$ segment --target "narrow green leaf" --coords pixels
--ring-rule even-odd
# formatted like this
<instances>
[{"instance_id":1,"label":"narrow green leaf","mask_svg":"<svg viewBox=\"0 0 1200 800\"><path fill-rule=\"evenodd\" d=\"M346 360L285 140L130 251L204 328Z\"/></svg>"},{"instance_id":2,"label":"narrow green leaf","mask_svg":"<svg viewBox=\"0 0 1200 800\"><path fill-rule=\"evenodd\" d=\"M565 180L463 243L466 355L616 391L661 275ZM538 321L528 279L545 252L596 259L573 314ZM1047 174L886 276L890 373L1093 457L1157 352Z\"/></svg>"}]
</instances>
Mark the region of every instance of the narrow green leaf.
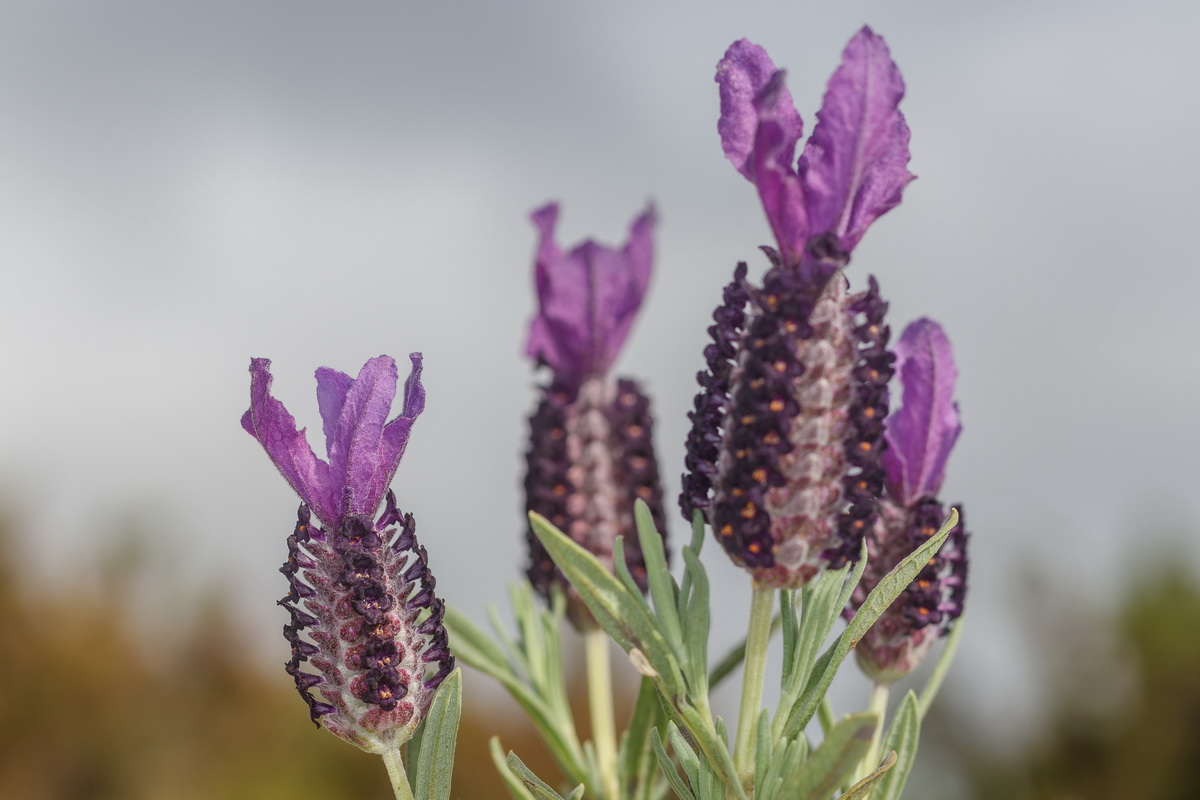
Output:
<instances>
[{"instance_id":1,"label":"narrow green leaf","mask_svg":"<svg viewBox=\"0 0 1200 800\"><path fill-rule=\"evenodd\" d=\"M642 678L641 685L628 727L620 745L618 772L621 786L633 787L630 791L631 797L637 797L649 781L652 771L650 740L652 731L657 729L664 722L665 718L656 688L650 678Z\"/></svg>"},{"instance_id":2,"label":"narrow green leaf","mask_svg":"<svg viewBox=\"0 0 1200 800\"><path fill-rule=\"evenodd\" d=\"M635 501L634 508L635 523L645 565L650 594L663 632L678 658L683 659L684 646L682 628L676 605L676 588L666 563L663 538L656 528L648 505L640 498Z\"/></svg>"},{"instance_id":3,"label":"narrow green leaf","mask_svg":"<svg viewBox=\"0 0 1200 800\"><path fill-rule=\"evenodd\" d=\"M497 677L503 673L511 673L511 668L503 650L490 638L486 632L477 626L465 615L452 606L447 605L443 620L449 636L450 647L456 658L490 676Z\"/></svg>"},{"instance_id":4,"label":"narrow green leaf","mask_svg":"<svg viewBox=\"0 0 1200 800\"><path fill-rule=\"evenodd\" d=\"M415 796L421 800L449 800L457 735L461 710L461 669L455 669L445 679L436 691L423 725L424 729L417 765L417 772L414 787Z\"/></svg>"},{"instance_id":5,"label":"narrow green leaf","mask_svg":"<svg viewBox=\"0 0 1200 800\"><path fill-rule=\"evenodd\" d=\"M795 667L795 654L799 632L798 619L796 611L796 593L791 590L781 590L780 595L780 610L781 626L783 634L783 665L781 681L781 686L785 689L793 680L793 674Z\"/></svg>"},{"instance_id":6,"label":"narrow green leaf","mask_svg":"<svg viewBox=\"0 0 1200 800\"><path fill-rule=\"evenodd\" d=\"M882 743L883 751L894 751L897 756L896 765L882 778L875 796L879 800L899 800L914 762L919 743L921 721L917 696L910 690L901 702L896 711L890 728Z\"/></svg>"},{"instance_id":7,"label":"narrow green leaf","mask_svg":"<svg viewBox=\"0 0 1200 800\"><path fill-rule=\"evenodd\" d=\"M595 557L570 539L541 516L531 512L529 516L532 529L558 566L576 589L599 624L626 652L636 648L665 683L669 694L680 695L684 692L678 666L671 654L671 648L660 629L657 620L646 611L639 598L634 598L626 589Z\"/></svg>"},{"instance_id":8,"label":"narrow green leaf","mask_svg":"<svg viewBox=\"0 0 1200 800\"><path fill-rule=\"evenodd\" d=\"M963 626L963 619L961 615L953 624L942 651L926 684L922 691L918 701L919 717L923 721L941 686L952 662L957 649Z\"/></svg>"},{"instance_id":9,"label":"narrow green leaf","mask_svg":"<svg viewBox=\"0 0 1200 800\"><path fill-rule=\"evenodd\" d=\"M640 598L648 614L652 611L641 590L632 576L629 570L624 547L625 536L617 536L614 543L614 568L617 576L631 596Z\"/></svg>"},{"instance_id":10,"label":"narrow green leaf","mask_svg":"<svg viewBox=\"0 0 1200 800\"><path fill-rule=\"evenodd\" d=\"M695 800L695 796L679 775L675 765L666 752L660 735L657 729L651 731L651 744L659 765L661 772L667 780L679 800Z\"/></svg>"},{"instance_id":11,"label":"narrow green leaf","mask_svg":"<svg viewBox=\"0 0 1200 800\"><path fill-rule=\"evenodd\" d=\"M755 785L756 789L755 796L757 800L759 793L757 789L765 779L772 761L773 749L773 744L770 734L770 711L764 707L760 712L757 722L757 731L755 739Z\"/></svg>"},{"instance_id":12,"label":"narrow green leaf","mask_svg":"<svg viewBox=\"0 0 1200 800\"><path fill-rule=\"evenodd\" d=\"M847 784L858 764L869 749L877 719L875 713L865 712L847 716L835 725L826 738L797 771L786 778L781 792L781 796L798 800L827 800L838 787Z\"/></svg>"},{"instance_id":13,"label":"narrow green leaf","mask_svg":"<svg viewBox=\"0 0 1200 800\"><path fill-rule=\"evenodd\" d=\"M494 765L501 777L511 797L515 800L536 800L533 796L507 765L506 758L498 736L493 736L489 741L489 752Z\"/></svg>"},{"instance_id":14,"label":"narrow green leaf","mask_svg":"<svg viewBox=\"0 0 1200 800\"><path fill-rule=\"evenodd\" d=\"M937 533L925 542L887 574L871 592L843 632L817 661L804 691L799 700L788 713L782 734L790 739L806 726L825 694L838 668L849 652L882 614L925 566L944 542L950 531L958 522L958 512L952 508L950 516Z\"/></svg>"},{"instance_id":15,"label":"narrow green leaf","mask_svg":"<svg viewBox=\"0 0 1200 800\"><path fill-rule=\"evenodd\" d=\"M674 722L668 722L667 729L672 748L692 787L698 788L699 784L700 765L701 761L684 738Z\"/></svg>"},{"instance_id":16,"label":"narrow green leaf","mask_svg":"<svg viewBox=\"0 0 1200 800\"><path fill-rule=\"evenodd\" d=\"M519 779L535 800L564 800L561 796L547 784L539 778L519 759L514 752L510 751L507 756L506 763L509 770Z\"/></svg>"},{"instance_id":17,"label":"narrow green leaf","mask_svg":"<svg viewBox=\"0 0 1200 800\"><path fill-rule=\"evenodd\" d=\"M895 751L889 751L884 760L878 768L848 789L838 800L867 800L873 791L894 766L897 760L897 755Z\"/></svg>"},{"instance_id":18,"label":"narrow green leaf","mask_svg":"<svg viewBox=\"0 0 1200 800\"><path fill-rule=\"evenodd\" d=\"M404 750L404 763L407 779L411 789L415 789L415 783L419 760L420 749L426 724L422 723L415 731L413 736L406 744Z\"/></svg>"},{"instance_id":19,"label":"narrow green leaf","mask_svg":"<svg viewBox=\"0 0 1200 800\"><path fill-rule=\"evenodd\" d=\"M694 512L692 524L692 539L690 545L683 549L690 549L698 558L702 549L704 538L705 523L701 512L697 510ZM689 571L685 569L682 580L678 608L678 612L681 618L686 617L686 612L689 604L693 578Z\"/></svg>"},{"instance_id":20,"label":"narrow green leaf","mask_svg":"<svg viewBox=\"0 0 1200 800\"><path fill-rule=\"evenodd\" d=\"M565 800L581 800L584 795L585 788L583 784L579 784L575 788Z\"/></svg>"},{"instance_id":21,"label":"narrow green leaf","mask_svg":"<svg viewBox=\"0 0 1200 800\"><path fill-rule=\"evenodd\" d=\"M685 666L691 689L697 696L706 696L708 692L707 653L710 624L710 588L706 574L697 554L689 548L682 551L687 573L693 577L693 583L686 615L686 650L687 658Z\"/></svg>"}]
</instances>

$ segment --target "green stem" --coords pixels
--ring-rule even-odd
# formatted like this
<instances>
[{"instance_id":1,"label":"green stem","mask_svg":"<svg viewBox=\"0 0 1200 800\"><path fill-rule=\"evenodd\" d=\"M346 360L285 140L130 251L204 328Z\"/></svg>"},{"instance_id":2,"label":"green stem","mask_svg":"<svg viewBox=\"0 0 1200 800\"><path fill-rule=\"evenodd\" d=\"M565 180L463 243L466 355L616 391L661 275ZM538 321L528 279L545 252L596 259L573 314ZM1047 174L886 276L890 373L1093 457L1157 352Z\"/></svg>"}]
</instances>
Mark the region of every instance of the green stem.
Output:
<instances>
[{"instance_id":1,"label":"green stem","mask_svg":"<svg viewBox=\"0 0 1200 800\"><path fill-rule=\"evenodd\" d=\"M734 764L739 776L744 782L750 777L753 770L757 721L761 709L766 653L770 637L775 590L755 587L753 591L745 653L745 666L734 752Z\"/></svg>"},{"instance_id":2,"label":"green stem","mask_svg":"<svg viewBox=\"0 0 1200 800\"><path fill-rule=\"evenodd\" d=\"M877 714L877 722L872 737L870 746L860 765L853 782L861 780L875 770L878 765L880 756L880 748L885 721L889 696L890 684L880 682L873 685L868 710Z\"/></svg>"},{"instance_id":3,"label":"green stem","mask_svg":"<svg viewBox=\"0 0 1200 800\"><path fill-rule=\"evenodd\" d=\"M397 748L393 750L388 750L381 754L388 773L396 800L415 800L409 784L400 749Z\"/></svg>"},{"instance_id":4,"label":"green stem","mask_svg":"<svg viewBox=\"0 0 1200 800\"><path fill-rule=\"evenodd\" d=\"M597 756L599 776L603 786L603 796L609 800L618 800L618 772L614 713L608 642L607 636L602 629L596 628L585 635L589 706L594 744Z\"/></svg>"}]
</instances>

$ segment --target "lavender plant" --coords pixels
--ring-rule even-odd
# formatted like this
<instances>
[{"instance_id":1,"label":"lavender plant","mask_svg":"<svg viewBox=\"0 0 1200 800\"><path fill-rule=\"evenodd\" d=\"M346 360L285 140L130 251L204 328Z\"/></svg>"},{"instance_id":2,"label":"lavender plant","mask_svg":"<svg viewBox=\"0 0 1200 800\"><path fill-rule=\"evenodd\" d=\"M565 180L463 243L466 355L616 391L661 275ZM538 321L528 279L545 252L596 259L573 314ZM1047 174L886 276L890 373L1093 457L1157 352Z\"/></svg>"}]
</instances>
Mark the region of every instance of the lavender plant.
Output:
<instances>
[{"instance_id":1,"label":"lavender plant","mask_svg":"<svg viewBox=\"0 0 1200 800\"><path fill-rule=\"evenodd\" d=\"M741 262L716 309L693 410L679 505L692 529L678 580L671 573L649 399L636 381L610 376L647 291L653 259L654 209L637 216L621 249L586 241L565 252L555 244L556 204L532 214L539 234L534 271L538 303L525 350L544 371L526 453L527 577L510 592L516 635L493 610L491 634L441 602L411 515L400 512L389 486L424 398L416 354L398 418L385 422L399 376L390 358L371 359L356 379L323 367L316 375L329 461L316 458L285 408L270 395L269 361L252 361L251 407L243 421L302 499L299 521L287 544L289 669L314 721L367 751L383 754L397 798L446 799L460 704L455 657L500 681L528 715L568 783L567 797L607 800L899 799L915 756L921 722L952 658L966 589L966 535L958 506L947 509L938 497L951 448L962 430L953 396L956 372L948 340L938 323L922 318L908 327L892 350L886 303L873 276L855 290L849 257L873 221L897 205L910 180L907 124L899 109L905 86L882 38L865 27L850 40L829 83L814 131L797 159L802 124L783 79L764 49L743 39L733 44L718 65L719 133L726 156L756 188L775 238L761 281ZM714 666L709 666L710 588L700 556L708 528L731 560L749 573L752 599L747 639ZM582 739L571 712L564 673L564 619L584 635L592 738ZM835 717L825 692L852 649L874 688L866 711ZM493 738L492 758L514 800L564 798ZM613 712L608 640L623 649L642 686L630 718L619 736ZM949 632L949 640L923 692L905 695L888 721L888 689ZM743 665L739 717L732 733L710 707L710 692ZM779 701L774 710L762 708L767 644L778 631L784 640ZM890 408L891 382L898 375L902 405ZM822 733L818 745L809 738L814 717Z\"/></svg>"}]
</instances>

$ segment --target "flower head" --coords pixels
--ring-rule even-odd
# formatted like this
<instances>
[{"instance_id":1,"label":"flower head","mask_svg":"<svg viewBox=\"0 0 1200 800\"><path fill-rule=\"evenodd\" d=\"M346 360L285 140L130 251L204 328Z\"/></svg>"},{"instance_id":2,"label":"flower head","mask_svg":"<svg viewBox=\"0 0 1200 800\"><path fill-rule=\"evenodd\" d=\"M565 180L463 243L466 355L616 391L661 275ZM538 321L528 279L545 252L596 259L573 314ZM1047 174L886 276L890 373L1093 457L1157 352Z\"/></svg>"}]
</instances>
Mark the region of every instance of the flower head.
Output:
<instances>
[{"instance_id":1,"label":"flower head","mask_svg":"<svg viewBox=\"0 0 1200 800\"><path fill-rule=\"evenodd\" d=\"M289 557L281 571L289 578L289 592L280 602L292 617L283 631L293 650L287 667L314 721L361 748L375 753L399 746L411 736L427 709L434 690L454 666L442 620L445 606L434 594L435 581L428 568L426 550L417 544L413 516L399 511L389 486L403 453L413 423L424 407L420 354L412 354L413 369L406 383L400 417L386 421L399 380L395 362L385 355L368 361L356 379L328 367L316 370L318 403L326 441L327 462L311 452L306 435L280 401L270 395L271 376L267 359L251 360L251 405L241 425L257 440L302 500L297 525L288 540Z\"/></svg>"},{"instance_id":2,"label":"flower head","mask_svg":"<svg viewBox=\"0 0 1200 800\"><path fill-rule=\"evenodd\" d=\"M901 188L913 177L906 170L908 131L897 107L904 85L882 39L865 27L851 40L828 87L816 130L795 166L792 159L803 128L779 72L761 47L742 39L731 46L716 69L722 106L718 129L726 155L757 187L780 250L764 248L772 264L759 287L751 284L741 263L716 312L694 409L680 505L686 517L702 510L733 561L748 568L759 585L796 588L827 566L838 566L858 556L863 535L873 522L884 475L879 463L893 357L887 348L890 332L883 319L887 308L872 277L866 290L852 293L842 270L870 222L899 202Z\"/></svg>"},{"instance_id":3,"label":"flower head","mask_svg":"<svg viewBox=\"0 0 1200 800\"><path fill-rule=\"evenodd\" d=\"M550 381L541 388L542 397L531 419L525 485L527 510L538 512L612 569L616 536L624 536L624 550L632 575L645 586L645 566L633 524L633 503L637 497L646 501L661 531L663 527L663 507L657 462L653 448L650 402L633 379L610 380L609 373L643 300L649 280L653 253L654 211L650 208L633 221L628 242L619 250L588 240L564 254L553 241L558 205L550 204L531 215L541 237L534 268L539 307L530 328L526 353L551 369ZM526 573L537 590L548 599L555 584L568 590L568 614L578 628L595 625L581 600L572 591L531 529L526 534L530 557Z\"/></svg>"},{"instance_id":4,"label":"flower head","mask_svg":"<svg viewBox=\"0 0 1200 800\"><path fill-rule=\"evenodd\" d=\"M847 616L853 613L883 576L938 530L948 513L937 497L949 453L961 430L957 406L953 399L956 371L949 342L938 323L922 318L907 327L895 349L903 397L902 406L887 417L885 437L889 445L882 460L886 475L886 496L880 501L880 514L867 536L869 558L863 577L852 598ZM961 519L939 551L861 640L856 649L859 664L874 680L890 682L908 673L963 610L967 570L966 542L968 535Z\"/></svg>"},{"instance_id":5,"label":"flower head","mask_svg":"<svg viewBox=\"0 0 1200 800\"><path fill-rule=\"evenodd\" d=\"M915 177L907 171L909 131L898 106L904 92L904 83L883 39L864 26L843 51L841 66L830 79L815 129L798 160L794 160L795 148L803 133L803 123L784 84L784 73L776 68L763 48L744 39L734 43L718 65L716 79L720 87L721 113L718 128L727 157L744 176L756 185L784 264L819 266L820 253L809 252L814 243L821 250L850 254L872 222L900 202L903 187Z\"/></svg>"}]
</instances>

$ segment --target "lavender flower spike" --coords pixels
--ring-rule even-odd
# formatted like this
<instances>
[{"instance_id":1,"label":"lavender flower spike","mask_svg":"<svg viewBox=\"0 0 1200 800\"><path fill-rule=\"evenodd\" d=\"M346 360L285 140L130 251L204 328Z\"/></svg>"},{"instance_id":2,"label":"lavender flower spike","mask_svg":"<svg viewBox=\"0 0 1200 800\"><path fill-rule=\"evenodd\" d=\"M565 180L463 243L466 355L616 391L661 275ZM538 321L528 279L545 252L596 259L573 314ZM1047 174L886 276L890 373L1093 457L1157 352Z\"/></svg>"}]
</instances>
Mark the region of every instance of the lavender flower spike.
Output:
<instances>
[{"instance_id":1,"label":"lavender flower spike","mask_svg":"<svg viewBox=\"0 0 1200 800\"><path fill-rule=\"evenodd\" d=\"M625 556L633 576L646 589L644 560L633 525L633 503L636 497L646 501L660 530L664 530L662 491L652 440L652 419L649 400L634 380L607 377L645 296L651 272L655 215L651 207L633 221L628 242L619 250L587 240L564 254L553 240L559 206L550 203L531 216L540 233L534 273L539 305L531 326L525 353L551 369L550 382L541 388L542 398L531 419L525 485L527 510L541 514L612 569L615 537L624 536ZM547 600L556 585L567 591L569 617L580 631L596 626L589 612L562 576L532 530L525 533L529 550L528 579Z\"/></svg>"},{"instance_id":2,"label":"lavender flower spike","mask_svg":"<svg viewBox=\"0 0 1200 800\"><path fill-rule=\"evenodd\" d=\"M293 652L286 666L316 723L368 752L393 751L410 738L426 712L435 689L454 667L443 625L444 604L434 593L435 580L428 568L426 550L417 544L413 516L399 512L389 486L405 448L412 425L424 407L420 354L412 354L413 369L405 384L401 415L387 422L398 379L396 363L386 355L367 361L356 379L325 366L316 372L318 404L326 440L327 462L312 453L305 433L282 404L270 395L269 359L251 360L251 405L241 424L258 441L302 500L295 530L288 538L288 559L282 569L291 587L280 603L292 617L283 630Z\"/></svg>"},{"instance_id":3,"label":"lavender flower spike","mask_svg":"<svg viewBox=\"0 0 1200 800\"><path fill-rule=\"evenodd\" d=\"M898 371L903 392L903 405L887 418L885 438L890 444L882 459L886 474L887 496L880 502L880 516L867 536L869 556L864 574L847 610L847 617L864 602L868 593L896 564L937 531L947 514L937 496L951 447L962 430L953 396L956 372L949 341L938 323L920 318L906 329L896 348ZM860 667L877 682L891 682L908 673L963 610L967 570L966 544L968 535L961 520L962 510L959 505L960 521L938 553L860 641L856 651Z\"/></svg>"},{"instance_id":4,"label":"lavender flower spike","mask_svg":"<svg viewBox=\"0 0 1200 800\"><path fill-rule=\"evenodd\" d=\"M804 128L779 72L763 48L744 40L733 43L717 66L721 113L717 127L726 156L756 186L779 249L763 248L772 264L759 287L748 281L746 264L740 264L715 316L692 418L680 506L686 518L702 511L733 561L749 569L759 587L799 588L825 567L837 567L857 557L864 534L874 522L884 475L879 463L893 359L884 317L887 307L872 277L865 291L851 292L843 270L869 224L899 202L902 188L913 178L907 171L909 132L898 109L904 84L882 38L864 27L845 48L841 65L830 80L816 128L798 161L793 158Z\"/></svg>"}]
</instances>

